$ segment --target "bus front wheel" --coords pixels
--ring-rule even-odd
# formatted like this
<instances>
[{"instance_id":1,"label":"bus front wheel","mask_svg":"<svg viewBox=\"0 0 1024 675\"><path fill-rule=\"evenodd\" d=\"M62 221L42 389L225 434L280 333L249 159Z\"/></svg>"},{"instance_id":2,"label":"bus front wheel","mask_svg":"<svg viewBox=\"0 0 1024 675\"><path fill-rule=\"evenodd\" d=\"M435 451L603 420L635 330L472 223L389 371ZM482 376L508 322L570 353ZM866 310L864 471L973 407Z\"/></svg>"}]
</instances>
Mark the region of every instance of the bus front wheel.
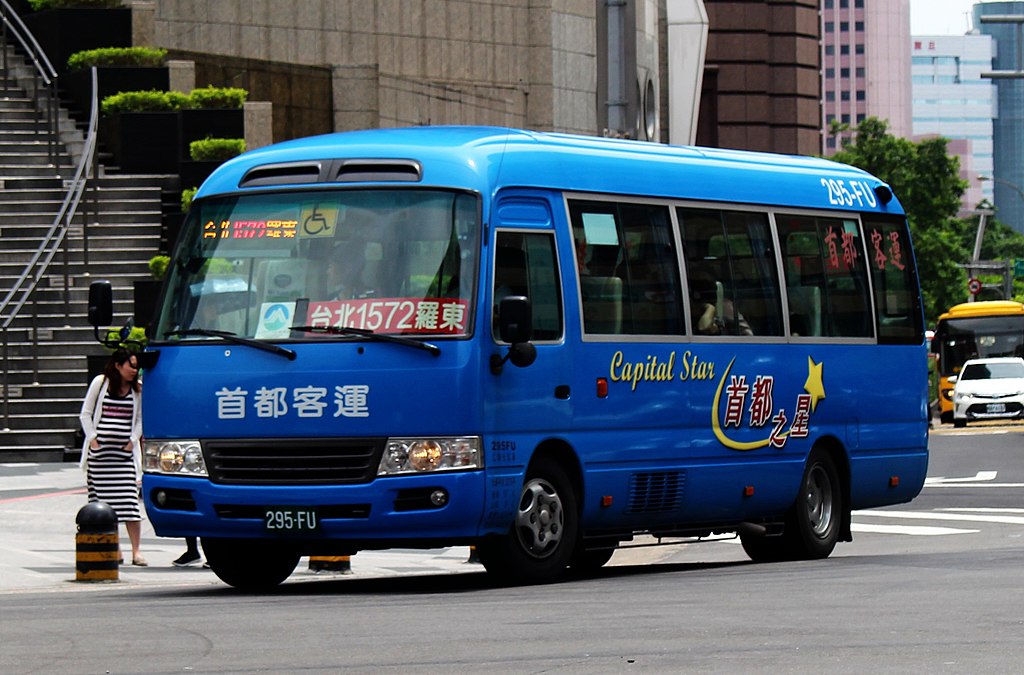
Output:
<instances>
[{"instance_id":1,"label":"bus front wheel","mask_svg":"<svg viewBox=\"0 0 1024 675\"><path fill-rule=\"evenodd\" d=\"M489 574L503 582L518 584L550 583L563 574L572 557L577 537L578 523L577 499L571 483L563 468L551 458L541 457L531 464L522 488L514 522L505 535L489 537L479 542L477 548L480 560Z\"/></svg>"},{"instance_id":2,"label":"bus front wheel","mask_svg":"<svg viewBox=\"0 0 1024 675\"><path fill-rule=\"evenodd\" d=\"M772 537L755 534L741 536L741 542L746 553L754 562L769 562L783 560L807 560L827 558L832 552L839 538L843 504L842 487L834 460L826 451L813 450L808 458L801 481L798 497L787 515L782 535Z\"/></svg>"},{"instance_id":3,"label":"bus front wheel","mask_svg":"<svg viewBox=\"0 0 1024 675\"><path fill-rule=\"evenodd\" d=\"M272 541L214 538L203 537L202 542L203 551L212 571L223 581L230 586L244 590L264 590L277 586L291 575L298 563L300 556L288 547Z\"/></svg>"}]
</instances>

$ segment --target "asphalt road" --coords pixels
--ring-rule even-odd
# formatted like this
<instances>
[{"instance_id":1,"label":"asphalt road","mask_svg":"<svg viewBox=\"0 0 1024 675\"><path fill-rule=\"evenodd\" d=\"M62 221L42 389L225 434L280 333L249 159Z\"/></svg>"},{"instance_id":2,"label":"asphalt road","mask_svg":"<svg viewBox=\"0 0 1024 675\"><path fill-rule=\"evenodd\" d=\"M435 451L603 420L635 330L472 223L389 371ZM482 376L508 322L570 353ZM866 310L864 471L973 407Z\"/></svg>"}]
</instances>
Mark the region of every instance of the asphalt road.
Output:
<instances>
[{"instance_id":1,"label":"asphalt road","mask_svg":"<svg viewBox=\"0 0 1024 675\"><path fill-rule=\"evenodd\" d=\"M352 576L318 577L300 570L275 593L251 596L225 587L200 570L127 570L118 585L82 585L61 578L43 586L13 588L0 581L0 673L362 672L617 672L974 673L1018 671L1024 633L1020 571L1024 548L1024 425L989 426L960 430L940 429L933 434L929 483L920 497L910 504L854 514L855 542L841 545L828 561L762 565L750 564L735 541L623 550L595 577L539 587L497 588L477 568L462 561L463 551L395 552L354 556ZM7 542L9 508L45 501L45 496L16 503L0 477L0 531ZM178 542L154 539L149 548L167 544L151 561L178 553ZM42 560L59 551L29 550ZM0 574L10 569L0 550Z\"/></svg>"}]
</instances>

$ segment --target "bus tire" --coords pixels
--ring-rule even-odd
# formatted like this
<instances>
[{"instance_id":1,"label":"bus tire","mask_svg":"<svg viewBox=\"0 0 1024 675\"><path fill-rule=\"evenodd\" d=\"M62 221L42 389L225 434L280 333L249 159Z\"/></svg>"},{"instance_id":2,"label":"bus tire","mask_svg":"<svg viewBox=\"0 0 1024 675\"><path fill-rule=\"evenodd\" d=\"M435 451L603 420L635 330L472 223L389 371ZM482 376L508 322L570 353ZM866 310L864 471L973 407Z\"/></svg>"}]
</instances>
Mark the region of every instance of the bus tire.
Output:
<instances>
[{"instance_id":1,"label":"bus tire","mask_svg":"<svg viewBox=\"0 0 1024 675\"><path fill-rule=\"evenodd\" d=\"M231 586L243 590L266 590L277 586L291 575L298 563L300 556L288 547L272 541L214 538L202 537L203 552L211 569L222 581Z\"/></svg>"},{"instance_id":2,"label":"bus tire","mask_svg":"<svg viewBox=\"0 0 1024 675\"><path fill-rule=\"evenodd\" d=\"M789 553L783 536L768 536L761 534L741 534L740 539L744 551L753 562L760 563L776 562L788 559Z\"/></svg>"},{"instance_id":3,"label":"bus tire","mask_svg":"<svg viewBox=\"0 0 1024 675\"><path fill-rule=\"evenodd\" d=\"M767 536L755 534L741 535L741 542L745 552L755 562L773 562L787 560L809 560L827 558L832 552L838 540L841 527L843 503L842 486L834 460L828 453L821 450L813 450L808 458L802 478L797 499L787 514L783 533L778 536Z\"/></svg>"},{"instance_id":4,"label":"bus tire","mask_svg":"<svg viewBox=\"0 0 1024 675\"><path fill-rule=\"evenodd\" d=\"M842 489L837 469L830 454L821 450L812 450L807 462L801 483L800 493L787 519L784 537L794 560L807 560L827 558L832 552L838 540L841 527L841 515L843 506Z\"/></svg>"},{"instance_id":5,"label":"bus tire","mask_svg":"<svg viewBox=\"0 0 1024 675\"><path fill-rule=\"evenodd\" d=\"M514 522L505 535L489 537L478 542L477 549L481 562L489 574L503 583L520 584L538 584L552 582L564 573L574 552L579 520L576 494L564 469L550 457L540 457L531 464L523 484Z\"/></svg>"}]
</instances>

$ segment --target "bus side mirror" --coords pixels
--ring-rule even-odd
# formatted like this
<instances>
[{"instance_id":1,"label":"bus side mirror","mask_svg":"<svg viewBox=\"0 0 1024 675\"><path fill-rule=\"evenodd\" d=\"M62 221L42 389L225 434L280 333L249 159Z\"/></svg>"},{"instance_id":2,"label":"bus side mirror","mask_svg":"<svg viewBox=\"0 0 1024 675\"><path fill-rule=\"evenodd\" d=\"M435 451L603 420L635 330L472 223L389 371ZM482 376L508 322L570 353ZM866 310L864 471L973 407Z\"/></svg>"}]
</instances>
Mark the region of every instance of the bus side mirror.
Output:
<instances>
[{"instance_id":1,"label":"bus side mirror","mask_svg":"<svg viewBox=\"0 0 1024 675\"><path fill-rule=\"evenodd\" d=\"M88 321L95 328L110 325L113 317L112 290L110 282L104 280L92 282L89 287L88 308Z\"/></svg>"},{"instance_id":2,"label":"bus side mirror","mask_svg":"<svg viewBox=\"0 0 1024 675\"><path fill-rule=\"evenodd\" d=\"M528 342L532 336L532 312L530 302L526 296L507 296L500 301L499 308L499 334L502 341L512 344Z\"/></svg>"},{"instance_id":3,"label":"bus side mirror","mask_svg":"<svg viewBox=\"0 0 1024 675\"><path fill-rule=\"evenodd\" d=\"M490 365L492 374L501 374L504 363L508 361L518 367L527 367L536 360L536 348L530 342L532 335L532 309L528 298L524 296L507 296L499 303L498 321L499 335L502 341L510 344L509 349L504 358L496 354L492 355Z\"/></svg>"}]
</instances>

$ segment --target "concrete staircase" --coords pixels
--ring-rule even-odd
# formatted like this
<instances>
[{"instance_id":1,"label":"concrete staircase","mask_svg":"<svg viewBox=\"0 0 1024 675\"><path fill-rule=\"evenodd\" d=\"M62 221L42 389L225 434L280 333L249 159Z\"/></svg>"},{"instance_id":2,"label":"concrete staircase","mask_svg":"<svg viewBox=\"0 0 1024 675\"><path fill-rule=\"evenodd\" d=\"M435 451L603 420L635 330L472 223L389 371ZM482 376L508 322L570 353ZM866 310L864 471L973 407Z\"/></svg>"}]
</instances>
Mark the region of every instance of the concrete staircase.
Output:
<instances>
[{"instance_id":1,"label":"concrete staircase","mask_svg":"<svg viewBox=\"0 0 1024 675\"><path fill-rule=\"evenodd\" d=\"M81 210L68 233L64 251L58 253L30 302L26 304L8 332L9 396L5 417L0 409L0 461L60 461L77 456L78 415L87 385L87 354L105 355L86 319L88 284L95 279L108 279L114 286L115 325L122 325L132 313L133 281L150 278L147 262L160 251L162 193L176 190L177 177L107 175L102 171L96 180L97 209L84 224ZM74 168L68 164L82 136L65 112L61 116L63 162L60 168L50 164L44 135L36 133L42 123L34 104L16 78L0 80L0 299L6 294L20 276L58 212ZM69 283L65 294L65 273Z\"/></svg>"}]
</instances>

